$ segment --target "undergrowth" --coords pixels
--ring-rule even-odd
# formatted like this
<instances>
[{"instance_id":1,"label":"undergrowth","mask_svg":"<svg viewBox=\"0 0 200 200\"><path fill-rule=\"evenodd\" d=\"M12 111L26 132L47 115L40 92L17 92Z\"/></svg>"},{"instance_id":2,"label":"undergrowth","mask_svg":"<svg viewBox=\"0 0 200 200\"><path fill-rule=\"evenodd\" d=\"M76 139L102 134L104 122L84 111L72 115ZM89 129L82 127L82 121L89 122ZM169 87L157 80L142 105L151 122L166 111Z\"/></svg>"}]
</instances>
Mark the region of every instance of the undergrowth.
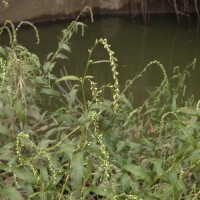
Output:
<instances>
[{"instance_id":1,"label":"undergrowth","mask_svg":"<svg viewBox=\"0 0 200 200\"><path fill-rule=\"evenodd\" d=\"M200 112L200 101L185 97L185 80L188 76L190 68L195 67L196 59L182 71L176 66L173 77L169 78L163 65L157 60L150 62L133 80L128 80L124 89L119 88L117 59L106 39L97 39L88 51L88 59L85 65L85 71L82 77L65 74L58 78L51 72L60 59L67 59L66 55L70 51L69 42L72 35L80 29L83 35L85 25L78 21L80 16L89 10L92 19L91 10L87 7L82 12L62 33L57 50L49 54L44 64L40 63L39 58L17 42L17 31L24 24L30 25L36 33L36 38L39 43L39 37L36 27L28 22L22 22L15 28L11 21L6 22L0 30L0 35L6 30L10 39L10 47L0 47L0 195L0 199L5 200L37 199L46 200L52 199L95 200L100 199L123 200L156 200L173 199L196 200L200 198L200 124L199 120ZM145 72L153 67L157 67L163 77L162 81L159 86L149 93L149 98L140 106L136 108L130 96L130 88L137 80L142 78ZM92 76L88 73L88 69L99 63L109 63L113 79L110 84L99 87ZM93 54L98 45L103 46L108 55L104 60L93 60ZM107 100L104 96L104 90L110 90L112 98ZM87 100L85 90L90 91L92 98Z\"/></svg>"}]
</instances>

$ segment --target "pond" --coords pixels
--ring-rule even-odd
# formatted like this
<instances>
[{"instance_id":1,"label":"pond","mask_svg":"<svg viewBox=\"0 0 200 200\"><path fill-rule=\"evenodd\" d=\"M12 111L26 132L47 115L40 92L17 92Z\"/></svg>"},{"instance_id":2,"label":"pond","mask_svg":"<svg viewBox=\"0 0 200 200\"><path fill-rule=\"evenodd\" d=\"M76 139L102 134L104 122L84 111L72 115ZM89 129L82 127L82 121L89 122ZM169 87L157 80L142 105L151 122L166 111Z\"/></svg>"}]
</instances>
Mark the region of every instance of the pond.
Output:
<instances>
[{"instance_id":1,"label":"pond","mask_svg":"<svg viewBox=\"0 0 200 200\"><path fill-rule=\"evenodd\" d=\"M74 35L70 42L71 52L68 56L70 60L65 64L68 74L80 76L83 75L84 68L87 62L88 50L94 43L97 38L107 38L109 43L118 60L119 80L122 88L127 80L132 78L139 72L151 61L156 60L160 61L166 69L170 77L175 66L179 66L182 70L196 58L197 60L195 70L191 72L191 77L187 83L187 90L189 95L194 94L196 99L200 99L199 85L200 75L200 35L196 23L186 22L179 25L175 16L159 16L151 17L149 24L145 25L143 21L133 21L131 17L113 16L101 16L95 18L95 23L86 22L87 26L84 37L81 36L81 32ZM70 22L62 21L56 21L36 25L39 31L40 37L40 44L36 46L33 30L27 27L20 30L19 37L19 41L29 49L40 56L42 62L44 61L48 53L55 50L57 46L58 36L61 35L61 30L67 26ZM161 70L157 67L153 67L145 73L143 77L134 83L133 92L136 103L144 100L147 96L147 89L153 89L157 87L162 80L162 75ZM90 68L90 73L94 75L95 79L100 85L108 83L113 80L110 68L108 64L99 64ZM103 48L97 48L94 54L94 59L106 59L107 55ZM57 67L55 73L59 74L62 64ZM2 36L0 41L4 44L5 35Z\"/></svg>"}]
</instances>

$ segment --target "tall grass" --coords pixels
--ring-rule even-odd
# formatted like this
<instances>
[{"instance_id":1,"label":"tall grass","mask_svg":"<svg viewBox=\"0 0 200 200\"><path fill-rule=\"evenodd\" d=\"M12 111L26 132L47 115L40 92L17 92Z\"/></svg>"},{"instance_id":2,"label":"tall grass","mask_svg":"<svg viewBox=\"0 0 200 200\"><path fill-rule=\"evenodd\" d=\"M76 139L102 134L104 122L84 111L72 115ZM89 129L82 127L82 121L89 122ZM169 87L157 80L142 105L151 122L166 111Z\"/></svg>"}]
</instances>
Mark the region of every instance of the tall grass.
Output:
<instances>
[{"instance_id":1,"label":"tall grass","mask_svg":"<svg viewBox=\"0 0 200 200\"><path fill-rule=\"evenodd\" d=\"M59 58L65 60L69 48L68 44L72 34L81 28L83 35L85 26L78 18L62 31L62 37L59 42L57 50L49 55L45 63L41 64L38 57L30 52L26 48L19 45L17 41L17 32L22 23L16 27L10 22L6 22L0 31L7 31L10 38L10 47L0 47L0 54L0 139L0 199L40 199L44 200L51 199L91 199L109 199L113 200L138 199L150 200L161 199L181 199L196 200L200 198L199 166L200 160L200 144L199 101L184 96L186 86L185 81L191 68L196 65L196 59L181 72L179 68L175 68L173 77L169 78L163 65L157 60L151 62L135 77L128 81L124 89L119 88L117 59L108 41L102 38L95 40L93 46L88 51L88 59L85 65L85 71L82 77L65 74L60 78L51 73ZM135 107L129 95L131 86L153 67L157 67L163 78L159 86L149 93L149 97L139 107ZM109 63L113 80L110 84L99 87L92 76L87 72L90 67L98 67L98 63ZM93 54L98 44L103 46L108 55L104 60L94 60ZM110 90L112 98L107 100L104 96L104 90ZM87 100L85 93L87 88L91 94L92 98ZM44 105L50 104L51 110L44 110ZM29 23L36 32L37 40L39 39L36 28ZM176 83L174 87L170 84L172 80ZM51 106L58 103L59 107ZM87 8L82 12L88 12ZM89 89L87 83L91 84Z\"/></svg>"}]
</instances>

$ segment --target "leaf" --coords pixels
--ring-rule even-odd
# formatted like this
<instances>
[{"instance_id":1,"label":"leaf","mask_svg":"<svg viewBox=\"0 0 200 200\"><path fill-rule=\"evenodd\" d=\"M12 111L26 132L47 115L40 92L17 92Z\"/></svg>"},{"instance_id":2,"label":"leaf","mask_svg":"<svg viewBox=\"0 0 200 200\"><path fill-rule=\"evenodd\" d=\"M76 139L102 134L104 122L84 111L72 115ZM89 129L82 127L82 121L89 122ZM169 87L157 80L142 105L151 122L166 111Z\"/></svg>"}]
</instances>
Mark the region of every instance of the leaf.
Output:
<instances>
[{"instance_id":1,"label":"leaf","mask_svg":"<svg viewBox=\"0 0 200 200\"><path fill-rule=\"evenodd\" d=\"M66 127L57 127L59 128L55 127L57 128L53 128L46 132L45 137L46 135L46 139L47 138L51 136L55 133L58 133L59 131L66 130Z\"/></svg>"},{"instance_id":2,"label":"leaf","mask_svg":"<svg viewBox=\"0 0 200 200\"><path fill-rule=\"evenodd\" d=\"M70 53L71 51L70 47L66 44L64 43L62 46L62 48L66 51Z\"/></svg>"},{"instance_id":3,"label":"leaf","mask_svg":"<svg viewBox=\"0 0 200 200\"><path fill-rule=\"evenodd\" d=\"M124 96L120 99L124 102L122 103L126 103L125 104L128 108L133 109L131 102Z\"/></svg>"},{"instance_id":4,"label":"leaf","mask_svg":"<svg viewBox=\"0 0 200 200\"><path fill-rule=\"evenodd\" d=\"M174 98L172 103L171 108L172 111L176 111L177 107L176 98Z\"/></svg>"},{"instance_id":5,"label":"leaf","mask_svg":"<svg viewBox=\"0 0 200 200\"><path fill-rule=\"evenodd\" d=\"M123 192L126 192L131 186L131 182L132 182L130 178L127 174L126 172L124 175L123 173L121 180L121 184Z\"/></svg>"},{"instance_id":6,"label":"leaf","mask_svg":"<svg viewBox=\"0 0 200 200\"><path fill-rule=\"evenodd\" d=\"M48 95L55 96L59 97L60 95L61 94L57 91L51 88L48 89L44 88L40 90L40 93L47 94Z\"/></svg>"},{"instance_id":7,"label":"leaf","mask_svg":"<svg viewBox=\"0 0 200 200\"><path fill-rule=\"evenodd\" d=\"M71 163L71 176L72 184L71 182L73 190L78 191L81 189L84 173L83 158L83 152L78 152L74 154L73 155Z\"/></svg>"},{"instance_id":8,"label":"leaf","mask_svg":"<svg viewBox=\"0 0 200 200\"><path fill-rule=\"evenodd\" d=\"M92 192L98 195L103 196L108 196L109 194L109 193L108 189L104 186L100 186L102 185L96 187L94 186L90 187L91 192Z\"/></svg>"},{"instance_id":9,"label":"leaf","mask_svg":"<svg viewBox=\"0 0 200 200\"><path fill-rule=\"evenodd\" d=\"M173 186L174 199L179 199L179 197L181 193L182 192L180 187L178 178L176 173L172 172L171 171L168 175L170 181Z\"/></svg>"},{"instance_id":10,"label":"leaf","mask_svg":"<svg viewBox=\"0 0 200 200\"><path fill-rule=\"evenodd\" d=\"M52 80L57 80L57 77L56 76L52 74L48 74L48 78Z\"/></svg>"},{"instance_id":11,"label":"leaf","mask_svg":"<svg viewBox=\"0 0 200 200\"><path fill-rule=\"evenodd\" d=\"M74 103L76 99L76 95L78 91L79 90L74 88L76 87L73 87L70 92L70 93L66 95L66 98L70 106Z\"/></svg>"},{"instance_id":12,"label":"leaf","mask_svg":"<svg viewBox=\"0 0 200 200\"><path fill-rule=\"evenodd\" d=\"M164 191L163 189L161 192L163 196L164 197L162 198L167 200L168 198L169 200L172 194L172 186L171 185L167 185L167 183L164 187Z\"/></svg>"},{"instance_id":13,"label":"leaf","mask_svg":"<svg viewBox=\"0 0 200 200\"><path fill-rule=\"evenodd\" d=\"M37 177L33 175L32 171L26 167L22 167L24 168L19 168L15 169L15 173L17 178L22 180L26 182L27 183L36 184L37 182Z\"/></svg>"},{"instance_id":14,"label":"leaf","mask_svg":"<svg viewBox=\"0 0 200 200\"><path fill-rule=\"evenodd\" d=\"M48 147L49 145L50 144L55 142L57 140L44 139L40 140L40 141L38 145L39 147L44 149Z\"/></svg>"},{"instance_id":15,"label":"leaf","mask_svg":"<svg viewBox=\"0 0 200 200\"><path fill-rule=\"evenodd\" d=\"M113 113L113 111L110 105L111 105L111 102L108 100L103 100L105 101L101 102L101 104L92 104L90 108L93 110L96 110L105 111L111 114Z\"/></svg>"},{"instance_id":16,"label":"leaf","mask_svg":"<svg viewBox=\"0 0 200 200\"><path fill-rule=\"evenodd\" d=\"M12 154L13 150L14 146L15 148L15 142L13 141L14 142L10 142L6 144L2 147L0 149L0 154L8 154L10 151ZM4 157L5 159L5 156Z\"/></svg>"},{"instance_id":17,"label":"leaf","mask_svg":"<svg viewBox=\"0 0 200 200\"><path fill-rule=\"evenodd\" d=\"M1 45L0 48L0 54L6 57L6 52L5 47L4 49Z\"/></svg>"},{"instance_id":18,"label":"leaf","mask_svg":"<svg viewBox=\"0 0 200 200\"><path fill-rule=\"evenodd\" d=\"M139 179L149 181L150 179L150 177L146 169L140 166L135 165L131 164L127 164L129 165L125 165L124 164L123 169L131 173Z\"/></svg>"},{"instance_id":19,"label":"leaf","mask_svg":"<svg viewBox=\"0 0 200 200\"><path fill-rule=\"evenodd\" d=\"M2 125L0 125L0 134L8 135L10 131L8 128Z\"/></svg>"},{"instance_id":20,"label":"leaf","mask_svg":"<svg viewBox=\"0 0 200 200\"><path fill-rule=\"evenodd\" d=\"M20 192L13 187L11 186L6 186L1 190L0 194L4 194L2 195L10 200L23 200L23 198Z\"/></svg>"},{"instance_id":21,"label":"leaf","mask_svg":"<svg viewBox=\"0 0 200 200\"><path fill-rule=\"evenodd\" d=\"M40 174L43 181L47 184L49 184L49 178L47 168L43 166L41 166L40 169Z\"/></svg>"},{"instance_id":22,"label":"leaf","mask_svg":"<svg viewBox=\"0 0 200 200\"><path fill-rule=\"evenodd\" d=\"M40 84L44 84L44 85L48 84L47 78L46 80L43 76L36 76L35 79L36 82Z\"/></svg>"},{"instance_id":23,"label":"leaf","mask_svg":"<svg viewBox=\"0 0 200 200\"><path fill-rule=\"evenodd\" d=\"M163 172L162 164L163 164L162 160L155 160L154 163L154 168L158 176L160 176Z\"/></svg>"},{"instance_id":24,"label":"leaf","mask_svg":"<svg viewBox=\"0 0 200 200\"><path fill-rule=\"evenodd\" d=\"M132 149L134 149L134 151L138 152L142 150L142 145L134 142L127 142L127 146L131 148Z\"/></svg>"},{"instance_id":25,"label":"leaf","mask_svg":"<svg viewBox=\"0 0 200 200\"><path fill-rule=\"evenodd\" d=\"M197 147L197 142L193 136L192 135L191 131L186 129L183 129L183 131L188 140L189 144L190 143L195 150Z\"/></svg>"},{"instance_id":26,"label":"leaf","mask_svg":"<svg viewBox=\"0 0 200 200\"><path fill-rule=\"evenodd\" d=\"M197 115L197 113L195 109L189 108L183 107L185 108L181 108L177 111L180 113L182 113L190 115Z\"/></svg>"},{"instance_id":27,"label":"leaf","mask_svg":"<svg viewBox=\"0 0 200 200\"><path fill-rule=\"evenodd\" d=\"M87 162L86 172L85 175L86 173L85 177L86 175L85 179L89 179L91 177L93 168L94 168L94 164L92 160L90 158Z\"/></svg>"},{"instance_id":28,"label":"leaf","mask_svg":"<svg viewBox=\"0 0 200 200\"><path fill-rule=\"evenodd\" d=\"M25 123L27 119L26 118L25 112L24 109L25 109L21 102L22 101L17 101L14 106L14 108L18 117L21 122Z\"/></svg>"},{"instance_id":29,"label":"leaf","mask_svg":"<svg viewBox=\"0 0 200 200\"><path fill-rule=\"evenodd\" d=\"M119 141L117 144L117 152L118 152L122 151L125 147L126 146L126 142L122 141Z\"/></svg>"},{"instance_id":30,"label":"leaf","mask_svg":"<svg viewBox=\"0 0 200 200\"><path fill-rule=\"evenodd\" d=\"M56 63L54 62L45 62L43 68L43 69L45 73L50 72L51 72L54 67Z\"/></svg>"},{"instance_id":31,"label":"leaf","mask_svg":"<svg viewBox=\"0 0 200 200\"><path fill-rule=\"evenodd\" d=\"M98 61L94 61L93 63L93 60L91 64L95 64L106 63L110 63L110 60L102 60Z\"/></svg>"},{"instance_id":32,"label":"leaf","mask_svg":"<svg viewBox=\"0 0 200 200\"><path fill-rule=\"evenodd\" d=\"M73 157L73 153L74 153L76 149L75 145L71 142L67 140L66 140L60 145L59 146L59 150L57 152L58 154L62 153L66 154L65 155L71 162Z\"/></svg>"},{"instance_id":33,"label":"leaf","mask_svg":"<svg viewBox=\"0 0 200 200\"><path fill-rule=\"evenodd\" d=\"M50 57L53 56L54 53L52 52L47 55L47 56L48 61Z\"/></svg>"},{"instance_id":34,"label":"leaf","mask_svg":"<svg viewBox=\"0 0 200 200\"><path fill-rule=\"evenodd\" d=\"M60 78L56 81L56 83L62 81L80 81L80 78L76 76L70 75L66 75L68 76L64 76Z\"/></svg>"},{"instance_id":35,"label":"leaf","mask_svg":"<svg viewBox=\"0 0 200 200\"><path fill-rule=\"evenodd\" d=\"M0 170L7 171L5 172L10 172L11 170L10 166L6 164L0 162Z\"/></svg>"},{"instance_id":36,"label":"leaf","mask_svg":"<svg viewBox=\"0 0 200 200\"><path fill-rule=\"evenodd\" d=\"M56 58L64 59L68 60L68 57L63 54L60 53L56 55Z\"/></svg>"}]
</instances>

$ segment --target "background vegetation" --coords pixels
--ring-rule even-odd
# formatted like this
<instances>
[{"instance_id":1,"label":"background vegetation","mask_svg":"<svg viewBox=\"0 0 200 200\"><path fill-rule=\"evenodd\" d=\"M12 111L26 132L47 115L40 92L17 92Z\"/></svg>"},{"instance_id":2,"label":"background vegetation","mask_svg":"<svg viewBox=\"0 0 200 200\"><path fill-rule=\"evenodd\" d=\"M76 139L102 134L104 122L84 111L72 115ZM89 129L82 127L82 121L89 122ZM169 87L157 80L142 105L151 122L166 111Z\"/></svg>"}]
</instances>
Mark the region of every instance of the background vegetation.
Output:
<instances>
[{"instance_id":1,"label":"background vegetation","mask_svg":"<svg viewBox=\"0 0 200 200\"><path fill-rule=\"evenodd\" d=\"M0 47L0 162L0 199L19 199L60 199L109 199L114 200L133 199L156 200L154 199L194 200L200 198L200 143L199 136L200 124L199 120L200 112L200 102L193 98L185 98L186 87L185 80L189 75L189 71L196 65L196 59L182 71L176 66L173 77L169 78L163 65L157 60L151 62L131 80L127 80L126 88L120 88L118 79L117 60L107 40L102 38L95 40L93 46L88 51L88 58L87 63L83 64L85 71L82 77L65 74L61 77L57 77L51 72L60 59L65 60L70 49L69 41L73 34L79 31L83 36L85 25L78 20L82 14L89 11L92 21L93 17L91 11L87 6L82 12L67 28L63 30L56 51L49 54L45 63L40 63L39 58L24 47L18 44L17 37L18 31L23 24L31 25L36 34L36 42L39 42L39 37L36 27L28 22L22 22L15 27L10 21L5 22L0 31L0 35L7 31L10 41L10 47ZM156 67L163 77L162 81L159 86L149 93L149 98L144 101L140 107L134 107L134 94L128 89L152 67ZM94 81L93 77L88 74L88 69L92 67L98 67L98 63L109 63L113 79L110 84L99 87ZM102 45L107 54L106 60L93 60L93 54L98 45ZM108 100L104 95L105 91L110 91L112 97ZM86 99L86 89L91 93L92 99Z\"/></svg>"}]
</instances>

